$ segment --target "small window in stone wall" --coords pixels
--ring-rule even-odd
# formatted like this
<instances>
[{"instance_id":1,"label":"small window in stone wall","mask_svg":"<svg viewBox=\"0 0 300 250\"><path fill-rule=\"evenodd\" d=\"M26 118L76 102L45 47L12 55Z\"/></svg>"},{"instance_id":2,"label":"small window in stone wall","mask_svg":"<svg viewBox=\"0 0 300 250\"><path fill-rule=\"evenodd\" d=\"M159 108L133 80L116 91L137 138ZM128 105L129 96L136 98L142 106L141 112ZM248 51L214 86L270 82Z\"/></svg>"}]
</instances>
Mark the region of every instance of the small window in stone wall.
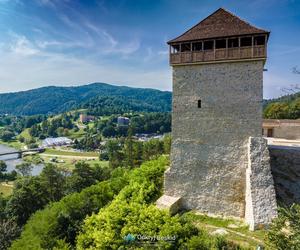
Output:
<instances>
[{"instance_id":1,"label":"small window in stone wall","mask_svg":"<svg viewBox=\"0 0 300 250\"><path fill-rule=\"evenodd\" d=\"M198 100L198 108L201 108L201 100Z\"/></svg>"}]
</instances>

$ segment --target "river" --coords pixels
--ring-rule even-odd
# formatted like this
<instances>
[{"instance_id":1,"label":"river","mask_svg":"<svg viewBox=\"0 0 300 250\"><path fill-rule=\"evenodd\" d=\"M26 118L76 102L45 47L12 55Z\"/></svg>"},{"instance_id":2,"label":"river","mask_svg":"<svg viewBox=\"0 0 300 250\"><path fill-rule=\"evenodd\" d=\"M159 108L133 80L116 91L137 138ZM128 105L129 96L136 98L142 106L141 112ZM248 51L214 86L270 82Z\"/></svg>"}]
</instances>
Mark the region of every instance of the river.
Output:
<instances>
[{"instance_id":1,"label":"river","mask_svg":"<svg viewBox=\"0 0 300 250\"><path fill-rule=\"evenodd\" d=\"M7 167L7 172L11 172L11 171L15 170L16 165L17 165L23 162L22 159L18 159L18 155L16 154L11 154L13 155L0 156L0 160L4 161L6 163ZM33 169L32 170L31 175L35 176L40 174L43 168L43 165L41 164L37 165L34 165ZM0 145L0 153L4 153L17 151L17 150L11 147L1 144Z\"/></svg>"}]
</instances>

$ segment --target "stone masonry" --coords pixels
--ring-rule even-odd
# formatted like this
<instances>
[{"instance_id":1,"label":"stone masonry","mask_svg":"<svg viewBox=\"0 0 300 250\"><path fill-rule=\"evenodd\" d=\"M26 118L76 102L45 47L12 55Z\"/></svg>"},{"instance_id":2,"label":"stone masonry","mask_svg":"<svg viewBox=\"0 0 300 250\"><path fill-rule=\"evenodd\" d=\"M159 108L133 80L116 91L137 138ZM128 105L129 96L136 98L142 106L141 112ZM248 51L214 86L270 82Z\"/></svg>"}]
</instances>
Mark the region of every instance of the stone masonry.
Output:
<instances>
[{"instance_id":1,"label":"stone masonry","mask_svg":"<svg viewBox=\"0 0 300 250\"><path fill-rule=\"evenodd\" d=\"M271 172L269 152L266 139L259 137L249 137L248 158L248 167L246 171L246 203L245 220L249 225L249 229L252 230L262 228L269 225L273 218L277 217L277 205L273 177Z\"/></svg>"},{"instance_id":2,"label":"stone masonry","mask_svg":"<svg viewBox=\"0 0 300 250\"><path fill-rule=\"evenodd\" d=\"M173 98L172 133L171 166L165 174L165 194L170 196L181 197L182 209L193 209L205 212L228 216L245 217L245 203L246 171L248 164L248 137L260 137L262 128L262 89L264 60L256 61L245 61L191 65L173 66ZM201 99L201 108L197 106Z\"/></svg>"}]
</instances>

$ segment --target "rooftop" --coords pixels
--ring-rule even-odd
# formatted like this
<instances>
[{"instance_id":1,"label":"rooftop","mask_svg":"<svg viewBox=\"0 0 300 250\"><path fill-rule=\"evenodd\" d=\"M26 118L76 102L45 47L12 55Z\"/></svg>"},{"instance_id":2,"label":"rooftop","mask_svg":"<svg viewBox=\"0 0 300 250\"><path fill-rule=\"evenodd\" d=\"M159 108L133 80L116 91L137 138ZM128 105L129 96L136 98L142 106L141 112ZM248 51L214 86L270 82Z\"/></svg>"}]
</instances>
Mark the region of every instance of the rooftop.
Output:
<instances>
[{"instance_id":1,"label":"rooftop","mask_svg":"<svg viewBox=\"0 0 300 250\"><path fill-rule=\"evenodd\" d=\"M270 125L275 126L285 125L294 126L300 126L300 119L293 120L291 119L264 119L263 122L263 126L272 126Z\"/></svg>"},{"instance_id":2,"label":"rooftop","mask_svg":"<svg viewBox=\"0 0 300 250\"><path fill-rule=\"evenodd\" d=\"M255 34L269 34L269 31L264 30L256 27L243 20L237 16L228 11L223 8L220 8L187 31L181 35L176 38L169 41L168 44L179 42L184 42L198 40L226 37L246 35Z\"/></svg>"}]
</instances>

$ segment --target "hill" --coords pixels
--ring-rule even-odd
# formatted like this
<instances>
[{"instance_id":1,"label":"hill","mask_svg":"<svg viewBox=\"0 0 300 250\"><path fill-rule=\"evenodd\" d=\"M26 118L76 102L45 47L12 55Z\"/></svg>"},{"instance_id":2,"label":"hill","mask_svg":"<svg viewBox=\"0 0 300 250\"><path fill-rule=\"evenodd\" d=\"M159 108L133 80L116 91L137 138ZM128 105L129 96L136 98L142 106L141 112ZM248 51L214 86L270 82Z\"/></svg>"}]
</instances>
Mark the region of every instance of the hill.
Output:
<instances>
[{"instance_id":1,"label":"hill","mask_svg":"<svg viewBox=\"0 0 300 250\"><path fill-rule=\"evenodd\" d=\"M299 119L300 117L300 92L295 93L287 95L277 98L268 100L264 100L264 118L275 119Z\"/></svg>"},{"instance_id":2,"label":"hill","mask_svg":"<svg viewBox=\"0 0 300 250\"><path fill-rule=\"evenodd\" d=\"M26 115L43 114L54 114L64 112L74 108L91 106L94 108L98 105L106 105L102 104L109 99L110 101L110 105L113 105L116 110L121 110L126 112L131 111L171 111L171 92L152 89L133 88L124 86L116 86L104 83L94 83L86 85L73 87L58 87L52 86L39 88L31 90L11 93L0 94L0 114Z\"/></svg>"},{"instance_id":3,"label":"hill","mask_svg":"<svg viewBox=\"0 0 300 250\"><path fill-rule=\"evenodd\" d=\"M272 103L281 102L291 102L296 100L296 99L300 98L300 92L295 93L291 94L281 96L281 97L271 99L263 100L263 105L265 108L268 104Z\"/></svg>"}]
</instances>

